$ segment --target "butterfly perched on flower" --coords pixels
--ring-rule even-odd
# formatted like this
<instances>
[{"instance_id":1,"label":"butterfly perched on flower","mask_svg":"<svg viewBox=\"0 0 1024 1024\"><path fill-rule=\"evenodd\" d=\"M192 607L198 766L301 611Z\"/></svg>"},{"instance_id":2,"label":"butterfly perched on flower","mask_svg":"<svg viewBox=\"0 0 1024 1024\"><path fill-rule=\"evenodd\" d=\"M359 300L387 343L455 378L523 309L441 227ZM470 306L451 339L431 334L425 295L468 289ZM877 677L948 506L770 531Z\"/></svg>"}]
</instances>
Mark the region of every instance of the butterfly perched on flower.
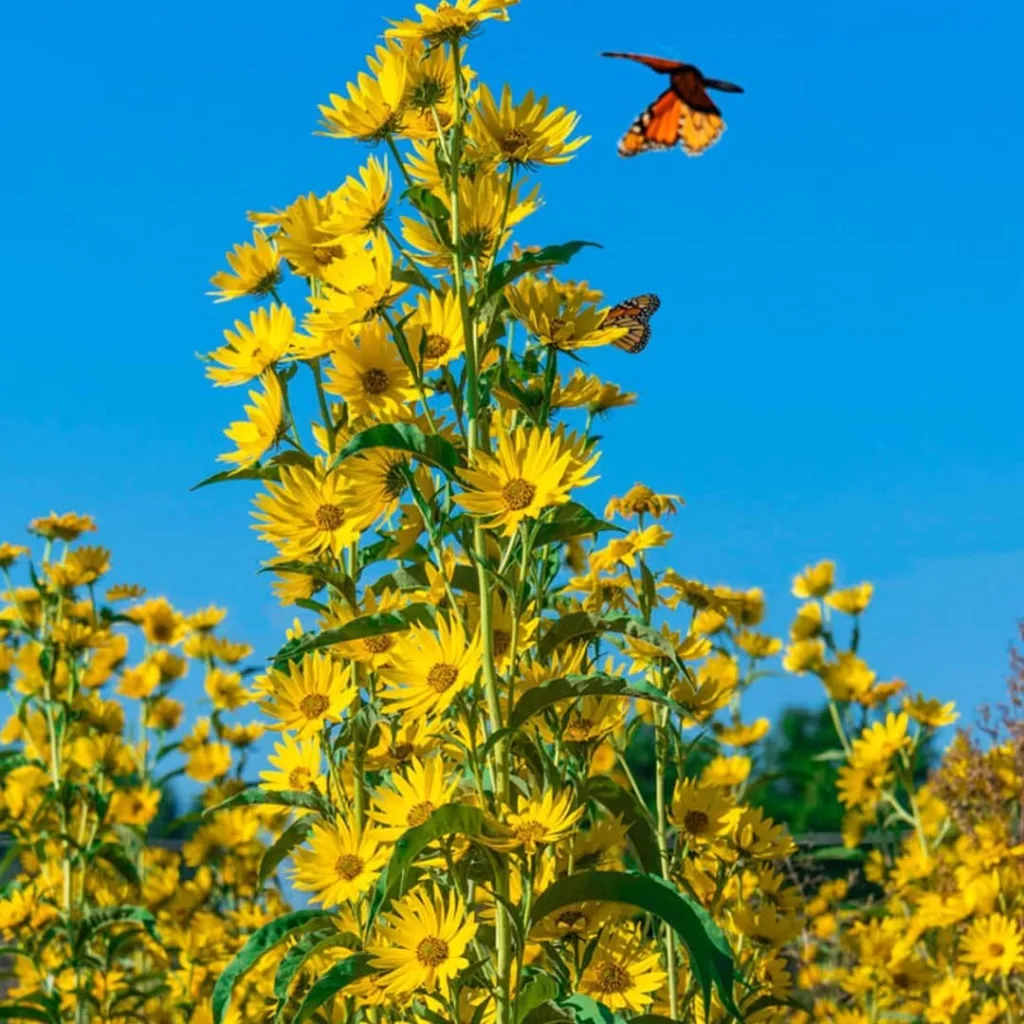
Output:
<instances>
[{"instance_id":1,"label":"butterfly perched on flower","mask_svg":"<svg viewBox=\"0 0 1024 1024\"><path fill-rule=\"evenodd\" d=\"M606 52L602 56L624 58L638 61L656 72L670 75L670 88L663 93L639 116L619 143L618 153L626 158L651 150L665 150L679 144L688 156L699 156L720 138L726 127L720 111L708 94L708 89L732 93L743 93L743 88L729 82L706 78L699 69L692 65L655 57L630 53Z\"/></svg>"},{"instance_id":2,"label":"butterfly perched on flower","mask_svg":"<svg viewBox=\"0 0 1024 1024\"><path fill-rule=\"evenodd\" d=\"M628 333L611 343L630 354L638 354L646 348L651 336L650 319L660 306L660 300L657 295L649 293L628 299L610 309L602 326L626 328Z\"/></svg>"}]
</instances>

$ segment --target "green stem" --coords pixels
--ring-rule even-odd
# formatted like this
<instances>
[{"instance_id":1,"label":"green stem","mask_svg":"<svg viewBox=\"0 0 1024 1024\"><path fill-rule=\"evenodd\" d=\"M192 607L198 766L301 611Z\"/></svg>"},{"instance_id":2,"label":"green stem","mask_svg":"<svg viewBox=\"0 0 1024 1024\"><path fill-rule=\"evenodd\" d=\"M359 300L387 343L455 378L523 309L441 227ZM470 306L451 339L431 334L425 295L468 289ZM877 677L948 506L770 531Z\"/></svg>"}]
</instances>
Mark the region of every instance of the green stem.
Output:
<instances>
[{"instance_id":1,"label":"green stem","mask_svg":"<svg viewBox=\"0 0 1024 1024\"><path fill-rule=\"evenodd\" d=\"M657 838L663 878L670 879L670 856L667 840L667 823L665 791L668 744L665 732L665 719L669 711L665 709L658 712L656 731L656 791ZM670 1015L673 1020L678 1020L677 962L674 930L667 924L664 929L668 978Z\"/></svg>"}]
</instances>

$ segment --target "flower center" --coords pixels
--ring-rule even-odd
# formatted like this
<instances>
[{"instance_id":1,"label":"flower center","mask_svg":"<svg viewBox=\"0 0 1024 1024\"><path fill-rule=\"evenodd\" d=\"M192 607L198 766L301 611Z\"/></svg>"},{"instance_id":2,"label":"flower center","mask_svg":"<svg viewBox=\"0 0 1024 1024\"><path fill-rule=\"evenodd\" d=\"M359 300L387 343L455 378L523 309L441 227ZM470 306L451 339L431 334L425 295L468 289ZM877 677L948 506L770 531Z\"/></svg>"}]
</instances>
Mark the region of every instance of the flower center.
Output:
<instances>
[{"instance_id":1,"label":"flower center","mask_svg":"<svg viewBox=\"0 0 1024 1024\"><path fill-rule=\"evenodd\" d=\"M416 955L421 964L434 968L438 967L448 959L449 953L449 947L446 941L438 937L428 936L420 941L416 950Z\"/></svg>"},{"instance_id":2,"label":"flower center","mask_svg":"<svg viewBox=\"0 0 1024 1024\"><path fill-rule=\"evenodd\" d=\"M310 720L314 720L322 717L329 707L330 701L326 695L318 693L311 693L302 698L299 707L303 715Z\"/></svg>"},{"instance_id":3,"label":"flower center","mask_svg":"<svg viewBox=\"0 0 1024 1024\"><path fill-rule=\"evenodd\" d=\"M585 924L586 920L586 916L582 911L571 909L563 912L557 918L557 923L564 926L570 931L575 930L578 925Z\"/></svg>"},{"instance_id":4,"label":"flower center","mask_svg":"<svg viewBox=\"0 0 1024 1024\"><path fill-rule=\"evenodd\" d=\"M686 831L694 835L699 835L705 832L710 822L710 818L705 812L698 810L691 810L686 812L683 823Z\"/></svg>"},{"instance_id":5,"label":"flower center","mask_svg":"<svg viewBox=\"0 0 1024 1024\"><path fill-rule=\"evenodd\" d=\"M383 488L389 498L396 499L400 497L405 490L406 482L404 471L406 464L404 460L397 460L389 466L384 479Z\"/></svg>"},{"instance_id":6,"label":"flower center","mask_svg":"<svg viewBox=\"0 0 1024 1024\"><path fill-rule=\"evenodd\" d=\"M508 482L502 490L502 497L508 510L513 511L521 511L529 507L533 501L536 494L536 487L521 477Z\"/></svg>"},{"instance_id":7,"label":"flower center","mask_svg":"<svg viewBox=\"0 0 1024 1024\"><path fill-rule=\"evenodd\" d=\"M317 247L313 248L313 255L316 262L321 265L326 265L330 263L335 259L343 259L345 256L345 251L343 247L339 245L329 245L331 246Z\"/></svg>"},{"instance_id":8,"label":"flower center","mask_svg":"<svg viewBox=\"0 0 1024 1024\"><path fill-rule=\"evenodd\" d=\"M435 334L431 334L426 337L423 348L423 353L426 358L433 359L439 359L448 353L452 346L452 342L447 338L441 335Z\"/></svg>"},{"instance_id":9,"label":"flower center","mask_svg":"<svg viewBox=\"0 0 1024 1024\"><path fill-rule=\"evenodd\" d=\"M362 859L355 854L347 853L342 855L336 860L335 869L338 874L347 881L352 881L363 871L364 863Z\"/></svg>"},{"instance_id":10,"label":"flower center","mask_svg":"<svg viewBox=\"0 0 1024 1024\"><path fill-rule=\"evenodd\" d=\"M389 377L386 371L378 368L374 368L365 372L362 376L362 380L365 391L372 395L377 395L381 394L387 390L389 383Z\"/></svg>"},{"instance_id":11,"label":"flower center","mask_svg":"<svg viewBox=\"0 0 1024 1024\"><path fill-rule=\"evenodd\" d=\"M597 968L597 987L602 994L616 994L626 992L631 986L632 980L628 970L619 964L608 961L604 961Z\"/></svg>"},{"instance_id":12,"label":"flower center","mask_svg":"<svg viewBox=\"0 0 1024 1024\"><path fill-rule=\"evenodd\" d=\"M508 653L511 647L511 632L500 629L494 629L492 635L493 653L495 657L502 657Z\"/></svg>"},{"instance_id":13,"label":"flower center","mask_svg":"<svg viewBox=\"0 0 1024 1024\"><path fill-rule=\"evenodd\" d=\"M410 758L414 751L414 746L410 743L400 743L391 747L389 751L391 757L398 762L405 762Z\"/></svg>"},{"instance_id":14,"label":"flower center","mask_svg":"<svg viewBox=\"0 0 1024 1024\"><path fill-rule=\"evenodd\" d=\"M996 942L990 942L988 948L989 954L994 957L1002 957L1005 953L1005 947L1002 943Z\"/></svg>"},{"instance_id":15,"label":"flower center","mask_svg":"<svg viewBox=\"0 0 1024 1024\"><path fill-rule=\"evenodd\" d=\"M432 666L427 676L427 683L436 693L441 694L447 691L455 682L458 676L458 671L456 667L445 663L438 663Z\"/></svg>"},{"instance_id":16,"label":"flower center","mask_svg":"<svg viewBox=\"0 0 1024 1024\"><path fill-rule=\"evenodd\" d=\"M425 801L413 806L408 812L406 821L409 827L415 827L423 824L430 816L435 808L435 805L429 801Z\"/></svg>"},{"instance_id":17,"label":"flower center","mask_svg":"<svg viewBox=\"0 0 1024 1024\"><path fill-rule=\"evenodd\" d=\"M513 128L506 133L501 141L501 148L508 156L513 157L529 143L529 137L525 131L520 128Z\"/></svg>"},{"instance_id":18,"label":"flower center","mask_svg":"<svg viewBox=\"0 0 1024 1024\"><path fill-rule=\"evenodd\" d=\"M590 738L592 733L593 723L588 719L577 716L573 716L567 725L565 731L565 738L572 742L583 742Z\"/></svg>"},{"instance_id":19,"label":"flower center","mask_svg":"<svg viewBox=\"0 0 1024 1024\"><path fill-rule=\"evenodd\" d=\"M330 531L338 529L343 525L345 518L344 510L340 506L332 504L323 504L318 507L314 515L314 520L316 524L321 530Z\"/></svg>"},{"instance_id":20,"label":"flower center","mask_svg":"<svg viewBox=\"0 0 1024 1024\"><path fill-rule=\"evenodd\" d=\"M380 654L389 650L393 645L393 639L387 634L363 638L363 646L370 654Z\"/></svg>"},{"instance_id":21,"label":"flower center","mask_svg":"<svg viewBox=\"0 0 1024 1024\"><path fill-rule=\"evenodd\" d=\"M304 790L312 780L312 772L308 768L300 766L294 769L289 773L288 782L291 789L299 791Z\"/></svg>"},{"instance_id":22,"label":"flower center","mask_svg":"<svg viewBox=\"0 0 1024 1024\"><path fill-rule=\"evenodd\" d=\"M515 827L515 838L525 845L532 845L542 841L546 833L546 828L542 823L528 820L519 824Z\"/></svg>"}]
</instances>

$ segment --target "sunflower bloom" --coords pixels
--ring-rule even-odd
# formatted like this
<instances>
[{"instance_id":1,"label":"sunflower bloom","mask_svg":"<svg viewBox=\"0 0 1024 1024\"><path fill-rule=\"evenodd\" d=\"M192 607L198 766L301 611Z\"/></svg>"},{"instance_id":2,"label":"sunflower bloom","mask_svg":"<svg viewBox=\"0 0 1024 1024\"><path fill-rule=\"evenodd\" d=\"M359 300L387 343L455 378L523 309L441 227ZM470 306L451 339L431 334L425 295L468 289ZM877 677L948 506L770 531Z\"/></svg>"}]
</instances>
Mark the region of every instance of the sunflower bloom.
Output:
<instances>
[{"instance_id":1,"label":"sunflower bloom","mask_svg":"<svg viewBox=\"0 0 1024 1024\"><path fill-rule=\"evenodd\" d=\"M326 779L323 773L322 754L318 739L298 740L286 733L282 743L274 743L274 753L267 758L273 769L261 772L260 777L263 788L272 791L326 792Z\"/></svg>"},{"instance_id":2,"label":"sunflower bloom","mask_svg":"<svg viewBox=\"0 0 1024 1024\"><path fill-rule=\"evenodd\" d=\"M822 598L833 588L835 575L835 562L824 560L812 566L807 566L804 571L795 577L792 586L792 593L799 598Z\"/></svg>"},{"instance_id":3,"label":"sunflower bloom","mask_svg":"<svg viewBox=\"0 0 1024 1024\"><path fill-rule=\"evenodd\" d=\"M478 633L468 640L460 622L456 619L449 623L443 616L438 616L437 631L421 626L414 626L394 651L389 664L379 669L380 677L387 685L380 697L391 711L404 711L419 715L440 715L448 708L456 696L473 682L481 662L481 640Z\"/></svg>"},{"instance_id":4,"label":"sunflower bloom","mask_svg":"<svg viewBox=\"0 0 1024 1024\"><path fill-rule=\"evenodd\" d=\"M624 336L625 328L604 326L608 309L597 306L602 294L589 288L585 283L563 283L553 279L526 278L521 282L506 288L506 295L513 313L542 343L565 351L606 345Z\"/></svg>"},{"instance_id":5,"label":"sunflower bloom","mask_svg":"<svg viewBox=\"0 0 1024 1024\"><path fill-rule=\"evenodd\" d=\"M503 823L508 834L506 838L487 840L490 844L499 849L509 850L521 848L528 854L534 854L543 846L560 842L572 836L576 825L584 813L585 807L572 808L572 792L566 789L559 795L548 789L540 799L532 799L517 812L506 813Z\"/></svg>"},{"instance_id":6,"label":"sunflower bloom","mask_svg":"<svg viewBox=\"0 0 1024 1024\"><path fill-rule=\"evenodd\" d=\"M390 174L386 159L380 161L371 156L365 167L359 169L359 178L349 177L342 186L332 194L334 211L319 227L328 238L322 245L328 248L337 242L343 242L347 237L372 234L381 229L392 189Z\"/></svg>"},{"instance_id":7,"label":"sunflower bloom","mask_svg":"<svg viewBox=\"0 0 1024 1024\"><path fill-rule=\"evenodd\" d=\"M371 888L390 857L390 850L381 844L379 833L371 827L365 828L361 834L352 826L340 820L332 824L318 824L313 827L308 850L304 845L296 851L293 879L296 889L314 894L309 899L326 907L332 907L356 900Z\"/></svg>"},{"instance_id":8,"label":"sunflower bloom","mask_svg":"<svg viewBox=\"0 0 1024 1024\"><path fill-rule=\"evenodd\" d=\"M378 938L367 945L372 965L385 973L380 981L393 1001L418 991L449 993L452 980L469 964L464 955L477 930L476 920L454 891L446 897L435 887L414 890L394 904L390 912L390 922L378 928Z\"/></svg>"},{"instance_id":9,"label":"sunflower bloom","mask_svg":"<svg viewBox=\"0 0 1024 1024\"><path fill-rule=\"evenodd\" d=\"M575 452L548 430L531 427L505 432L499 425L496 455L476 453L472 467L460 473L466 488L455 500L472 514L482 516L492 528L500 527L507 536L513 534L524 519L537 519L545 509L567 502L572 488L593 482L586 475L598 461L596 455L584 462L579 461Z\"/></svg>"},{"instance_id":10,"label":"sunflower bloom","mask_svg":"<svg viewBox=\"0 0 1024 1024\"><path fill-rule=\"evenodd\" d=\"M233 422L224 432L225 436L236 445L235 451L218 455L218 461L233 463L240 467L249 465L259 460L266 451L280 442L284 426L283 413L283 394L277 375L271 371L263 374L260 378L264 391L249 391L249 397L253 404L245 407L246 419Z\"/></svg>"},{"instance_id":11,"label":"sunflower bloom","mask_svg":"<svg viewBox=\"0 0 1024 1024\"><path fill-rule=\"evenodd\" d=\"M1021 971L1024 964L1024 946L1019 925L1011 918L997 912L974 922L963 939L961 957L964 963L972 966L981 977L989 979Z\"/></svg>"},{"instance_id":12,"label":"sunflower bloom","mask_svg":"<svg viewBox=\"0 0 1024 1024\"><path fill-rule=\"evenodd\" d=\"M251 314L249 327L240 321L235 322L235 332L224 331L227 344L209 353L209 359L220 366L207 366L207 375L217 386L232 386L245 383L261 375L289 352L295 341L295 322L293 314L287 306L272 304L269 309L259 308Z\"/></svg>"},{"instance_id":13,"label":"sunflower bloom","mask_svg":"<svg viewBox=\"0 0 1024 1024\"><path fill-rule=\"evenodd\" d=\"M328 723L340 720L343 713L355 699L357 692L349 666L342 666L330 656L321 652L307 653L300 661L290 663L286 671L271 669L267 677L267 698L259 704L262 710L280 723L280 728L294 733L296 739L305 739L318 733Z\"/></svg>"},{"instance_id":14,"label":"sunflower bloom","mask_svg":"<svg viewBox=\"0 0 1024 1024\"><path fill-rule=\"evenodd\" d=\"M403 418L407 404L415 401L417 394L412 376L397 347L391 339L386 325L379 321L363 326L358 341L350 340L341 345L334 351L326 375L325 392L345 398L353 418L368 415L381 419Z\"/></svg>"},{"instance_id":15,"label":"sunflower bloom","mask_svg":"<svg viewBox=\"0 0 1024 1024\"><path fill-rule=\"evenodd\" d=\"M519 104L513 104L510 87L505 85L498 104L486 85L480 85L479 101L470 129L480 141L482 149L490 148L498 159L511 167L562 164L568 162L574 153L590 139L586 136L568 139L579 123L579 116L563 107L548 110L547 97L536 99L530 90Z\"/></svg>"},{"instance_id":16,"label":"sunflower bloom","mask_svg":"<svg viewBox=\"0 0 1024 1024\"><path fill-rule=\"evenodd\" d=\"M262 539L275 544L284 559L308 559L328 551L337 558L344 549L357 540L366 522L353 515L351 482L337 471L324 476L300 466L286 466L281 469L280 483L267 482L267 493L257 495L255 502L258 511L252 512Z\"/></svg>"},{"instance_id":17,"label":"sunflower bloom","mask_svg":"<svg viewBox=\"0 0 1024 1024\"><path fill-rule=\"evenodd\" d=\"M344 258L348 250L347 246L332 238L324 227L335 211L337 191L322 198L312 193L299 197L284 211L279 215L280 221L275 240L282 256L296 274L309 278L322 279L324 268L336 260Z\"/></svg>"},{"instance_id":18,"label":"sunflower bloom","mask_svg":"<svg viewBox=\"0 0 1024 1024\"><path fill-rule=\"evenodd\" d=\"M695 846L708 843L725 836L731 831L734 814L734 802L725 790L717 786L703 784L685 778L677 783L672 801L670 819L680 833L683 841Z\"/></svg>"},{"instance_id":19,"label":"sunflower bloom","mask_svg":"<svg viewBox=\"0 0 1024 1024\"><path fill-rule=\"evenodd\" d=\"M371 74L360 72L355 83L348 83L347 98L333 93L329 97L330 105L320 105L323 130L320 134L338 138L350 138L369 143L377 143L399 133L402 125L403 103L406 93L408 69L407 57L399 44L391 43L376 48L375 56L366 58Z\"/></svg>"},{"instance_id":20,"label":"sunflower bloom","mask_svg":"<svg viewBox=\"0 0 1024 1024\"><path fill-rule=\"evenodd\" d=\"M246 296L262 296L272 293L281 279L279 264L280 255L275 244L259 231L253 231L253 244L241 243L225 256L232 271L220 271L213 276L210 282L217 290L208 293L217 297L215 301L221 302Z\"/></svg>"},{"instance_id":21,"label":"sunflower bloom","mask_svg":"<svg viewBox=\"0 0 1024 1024\"><path fill-rule=\"evenodd\" d=\"M391 22L392 27L384 34L388 37L405 40L420 40L432 44L455 41L473 32L482 21L494 19L508 21L507 8L517 4L520 0L456 0L452 3L441 0L434 9L424 4L417 4L415 9L420 21Z\"/></svg>"},{"instance_id":22,"label":"sunflower bloom","mask_svg":"<svg viewBox=\"0 0 1024 1024\"><path fill-rule=\"evenodd\" d=\"M627 1010L640 1014L650 1006L656 993L666 982L667 976L660 964L660 953L656 945L644 941L638 928L624 924L600 940L588 967L580 980L579 991L594 998L611 1010Z\"/></svg>"},{"instance_id":23,"label":"sunflower bloom","mask_svg":"<svg viewBox=\"0 0 1024 1024\"><path fill-rule=\"evenodd\" d=\"M413 358L421 362L424 370L434 370L447 365L463 356L465 351L465 338L461 311L456 293L451 289L443 291L421 292L416 305L404 328Z\"/></svg>"},{"instance_id":24,"label":"sunflower bloom","mask_svg":"<svg viewBox=\"0 0 1024 1024\"><path fill-rule=\"evenodd\" d=\"M396 840L407 830L423 824L437 808L451 802L459 784L459 774L448 774L440 757L435 755L424 762L414 757L405 773L392 775L389 786L381 788L375 796L373 806L369 813L370 817L380 825L379 831L383 838L390 841Z\"/></svg>"}]
</instances>

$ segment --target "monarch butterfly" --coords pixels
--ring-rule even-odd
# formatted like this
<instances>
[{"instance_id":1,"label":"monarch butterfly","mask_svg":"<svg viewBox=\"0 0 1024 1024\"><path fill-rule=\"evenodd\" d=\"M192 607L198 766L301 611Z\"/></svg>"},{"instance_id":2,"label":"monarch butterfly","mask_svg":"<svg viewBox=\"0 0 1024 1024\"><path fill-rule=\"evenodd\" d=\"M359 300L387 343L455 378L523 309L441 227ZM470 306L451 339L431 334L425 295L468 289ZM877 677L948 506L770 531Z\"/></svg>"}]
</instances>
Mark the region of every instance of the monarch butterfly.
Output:
<instances>
[{"instance_id":1,"label":"monarch butterfly","mask_svg":"<svg viewBox=\"0 0 1024 1024\"><path fill-rule=\"evenodd\" d=\"M613 342L617 347L631 354L638 354L646 348L651 336L650 319L660 306L660 300L657 295L649 293L628 299L610 309L604 321L604 326L624 327L628 329L624 336Z\"/></svg>"},{"instance_id":2,"label":"monarch butterfly","mask_svg":"<svg viewBox=\"0 0 1024 1024\"><path fill-rule=\"evenodd\" d=\"M601 56L624 58L638 61L656 72L670 75L670 88L659 96L636 120L619 143L618 151L621 156L630 157L646 151L669 149L678 143L688 156L699 156L719 140L726 127L720 111L707 93L707 89L742 94L742 88L729 82L707 78L693 65L633 53L607 52Z\"/></svg>"}]
</instances>

